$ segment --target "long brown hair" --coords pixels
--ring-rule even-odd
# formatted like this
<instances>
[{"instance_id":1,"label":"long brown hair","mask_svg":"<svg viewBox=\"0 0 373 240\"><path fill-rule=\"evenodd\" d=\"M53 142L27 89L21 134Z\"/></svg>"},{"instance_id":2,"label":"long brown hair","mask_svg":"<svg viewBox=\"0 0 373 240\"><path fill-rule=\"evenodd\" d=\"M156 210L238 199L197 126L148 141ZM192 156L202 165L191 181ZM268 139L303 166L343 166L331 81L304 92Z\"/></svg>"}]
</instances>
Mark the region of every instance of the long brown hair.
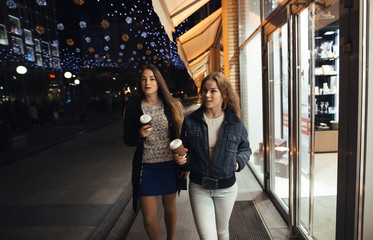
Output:
<instances>
[{"instance_id":1,"label":"long brown hair","mask_svg":"<svg viewBox=\"0 0 373 240\"><path fill-rule=\"evenodd\" d=\"M145 65L141 68L137 83L138 92L140 99L144 99L145 95L141 87L141 77L143 72L147 69L152 71L157 82L158 86L158 97L162 99L164 103L168 106L172 113L173 119L173 120L178 138L179 137L183 120L183 112L182 105L180 101L172 97L170 92L164 79L157 67L152 64L147 64L149 65Z\"/></svg>"},{"instance_id":2,"label":"long brown hair","mask_svg":"<svg viewBox=\"0 0 373 240\"><path fill-rule=\"evenodd\" d=\"M216 81L218 87L221 93L223 98L222 109L224 110L227 108L234 112L239 118L241 116L240 101L238 94L234 91L232 86L227 78L223 73L219 72L213 72L203 79L201 86L200 95L206 81L211 79Z\"/></svg>"}]
</instances>

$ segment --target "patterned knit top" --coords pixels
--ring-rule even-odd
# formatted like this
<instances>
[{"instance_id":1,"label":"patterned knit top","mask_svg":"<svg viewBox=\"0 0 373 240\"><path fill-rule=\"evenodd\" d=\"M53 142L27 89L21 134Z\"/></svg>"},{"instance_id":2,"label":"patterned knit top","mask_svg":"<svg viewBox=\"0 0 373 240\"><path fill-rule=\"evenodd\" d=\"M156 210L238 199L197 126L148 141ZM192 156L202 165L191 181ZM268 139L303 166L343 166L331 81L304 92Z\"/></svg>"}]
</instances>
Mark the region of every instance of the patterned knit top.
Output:
<instances>
[{"instance_id":1,"label":"patterned knit top","mask_svg":"<svg viewBox=\"0 0 373 240\"><path fill-rule=\"evenodd\" d=\"M164 105L162 101L159 101L158 103L152 106L145 106L144 104L140 104L144 114L149 114L152 118L151 122L152 130L146 138L144 143L143 160L144 163L153 163L164 162L169 161L174 159L171 151L169 147L170 142L168 125L168 121L164 112Z\"/></svg>"}]
</instances>

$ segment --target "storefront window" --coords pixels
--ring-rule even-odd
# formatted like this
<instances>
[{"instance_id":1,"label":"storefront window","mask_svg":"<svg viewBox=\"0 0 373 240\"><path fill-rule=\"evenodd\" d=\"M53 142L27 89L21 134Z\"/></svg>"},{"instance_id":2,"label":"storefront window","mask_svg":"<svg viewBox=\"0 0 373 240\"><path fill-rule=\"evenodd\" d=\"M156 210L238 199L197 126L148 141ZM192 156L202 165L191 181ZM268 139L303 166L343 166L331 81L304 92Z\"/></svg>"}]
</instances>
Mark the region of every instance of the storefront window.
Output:
<instances>
[{"instance_id":1,"label":"storefront window","mask_svg":"<svg viewBox=\"0 0 373 240\"><path fill-rule=\"evenodd\" d=\"M35 47L35 51L37 52L41 52L41 49L40 40L36 39L34 39Z\"/></svg>"},{"instance_id":2,"label":"storefront window","mask_svg":"<svg viewBox=\"0 0 373 240\"><path fill-rule=\"evenodd\" d=\"M41 54L35 54L36 62L37 66L42 67L43 65L42 58Z\"/></svg>"},{"instance_id":3,"label":"storefront window","mask_svg":"<svg viewBox=\"0 0 373 240\"><path fill-rule=\"evenodd\" d=\"M255 29L259 27L260 23L260 0L240 0L239 3L239 45L242 45L245 40L253 33Z\"/></svg>"},{"instance_id":4,"label":"storefront window","mask_svg":"<svg viewBox=\"0 0 373 240\"><path fill-rule=\"evenodd\" d=\"M24 29L25 37L25 43L31 45L33 44L32 35L31 31L26 29Z\"/></svg>"},{"instance_id":5,"label":"storefront window","mask_svg":"<svg viewBox=\"0 0 373 240\"><path fill-rule=\"evenodd\" d=\"M41 44L41 50L42 54L46 56L50 56L50 47L49 43L42 41Z\"/></svg>"},{"instance_id":6,"label":"storefront window","mask_svg":"<svg viewBox=\"0 0 373 240\"><path fill-rule=\"evenodd\" d=\"M267 18L277 7L283 0L264 0L263 3L263 20Z\"/></svg>"},{"instance_id":7,"label":"storefront window","mask_svg":"<svg viewBox=\"0 0 373 240\"><path fill-rule=\"evenodd\" d=\"M43 57L43 67L47 68L51 68L52 66L52 64L51 59L50 59L47 57Z\"/></svg>"},{"instance_id":8,"label":"storefront window","mask_svg":"<svg viewBox=\"0 0 373 240\"><path fill-rule=\"evenodd\" d=\"M240 68L241 92L242 118L248 130L248 134L253 154L252 155L252 160L248 163L262 184L264 183L264 176L263 141L263 116L262 105L263 101L262 90L262 68L261 64L262 60L261 47L261 32L258 32L250 39L245 47L241 50L240 57Z\"/></svg>"},{"instance_id":9,"label":"storefront window","mask_svg":"<svg viewBox=\"0 0 373 240\"><path fill-rule=\"evenodd\" d=\"M4 25L0 24L0 44L3 45L8 45L8 39L7 35L6 28Z\"/></svg>"},{"instance_id":10,"label":"storefront window","mask_svg":"<svg viewBox=\"0 0 373 240\"><path fill-rule=\"evenodd\" d=\"M26 57L28 61L35 61L34 54L34 49L31 47L27 46L26 49Z\"/></svg>"},{"instance_id":11,"label":"storefront window","mask_svg":"<svg viewBox=\"0 0 373 240\"><path fill-rule=\"evenodd\" d=\"M18 35L22 35L22 31L20 21L20 19L13 16L9 15L10 31L10 32Z\"/></svg>"},{"instance_id":12,"label":"storefront window","mask_svg":"<svg viewBox=\"0 0 373 240\"><path fill-rule=\"evenodd\" d=\"M23 42L21 38L15 37L12 36L12 42L13 50L15 54L24 54Z\"/></svg>"},{"instance_id":13,"label":"storefront window","mask_svg":"<svg viewBox=\"0 0 373 240\"><path fill-rule=\"evenodd\" d=\"M51 50L52 56L57 57L59 57L59 53L58 46L54 44L51 44Z\"/></svg>"},{"instance_id":14,"label":"storefront window","mask_svg":"<svg viewBox=\"0 0 373 240\"><path fill-rule=\"evenodd\" d=\"M57 58L53 58L52 61L52 67L55 69L60 69L61 68L60 65L60 60Z\"/></svg>"}]
</instances>

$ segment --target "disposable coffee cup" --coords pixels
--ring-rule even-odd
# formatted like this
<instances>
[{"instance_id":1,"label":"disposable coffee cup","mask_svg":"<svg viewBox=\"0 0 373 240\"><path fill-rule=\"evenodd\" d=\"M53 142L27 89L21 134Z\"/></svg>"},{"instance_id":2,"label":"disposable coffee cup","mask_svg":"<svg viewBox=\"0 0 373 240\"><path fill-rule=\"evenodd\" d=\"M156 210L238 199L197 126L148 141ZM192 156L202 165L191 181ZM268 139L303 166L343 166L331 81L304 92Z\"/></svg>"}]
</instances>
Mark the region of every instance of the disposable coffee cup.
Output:
<instances>
[{"instance_id":1,"label":"disposable coffee cup","mask_svg":"<svg viewBox=\"0 0 373 240\"><path fill-rule=\"evenodd\" d=\"M146 114L145 114L140 117L140 121L142 125L151 125L151 121L152 119L150 115Z\"/></svg>"},{"instance_id":2,"label":"disposable coffee cup","mask_svg":"<svg viewBox=\"0 0 373 240\"><path fill-rule=\"evenodd\" d=\"M182 140L178 139L173 140L170 144L170 148L174 154L175 153L178 154L180 156L185 156L186 152L186 151L182 143Z\"/></svg>"}]
</instances>

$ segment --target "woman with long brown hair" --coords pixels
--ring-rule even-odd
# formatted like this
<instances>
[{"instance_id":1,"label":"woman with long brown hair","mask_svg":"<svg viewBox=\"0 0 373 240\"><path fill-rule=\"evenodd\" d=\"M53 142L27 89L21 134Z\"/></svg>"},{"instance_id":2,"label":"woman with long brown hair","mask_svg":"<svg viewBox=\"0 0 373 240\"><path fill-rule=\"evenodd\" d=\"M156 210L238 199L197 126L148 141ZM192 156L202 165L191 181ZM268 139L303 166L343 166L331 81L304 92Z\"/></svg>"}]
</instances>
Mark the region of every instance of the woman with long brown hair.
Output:
<instances>
[{"instance_id":1,"label":"woman with long brown hair","mask_svg":"<svg viewBox=\"0 0 373 240\"><path fill-rule=\"evenodd\" d=\"M200 239L217 239L222 240L229 239L229 231L228 224L238 190L236 181L235 172L242 170L250 158L251 151L247 131L240 117L240 104L238 95L233 89L230 83L223 73L215 72L209 75L202 81L200 93L202 100L202 106L197 110L185 117L182 128L181 136L184 146L189 150L186 156L190 171L189 196L195 222ZM175 158L178 164L184 164L186 160L181 158Z\"/></svg>"},{"instance_id":2,"label":"woman with long brown hair","mask_svg":"<svg viewBox=\"0 0 373 240\"><path fill-rule=\"evenodd\" d=\"M125 143L130 146L137 146L133 160L132 178L133 192L133 206L136 211L138 201L140 200L145 229L149 239L158 239L159 225L157 217L157 196L162 196L162 200L164 209L164 217L167 233L167 239L173 239L177 220L176 201L176 192L181 189L181 184L184 180L178 180L181 171L180 167L176 164L172 153L169 147L170 142L174 139L179 138L183 117L182 104L177 100L172 97L160 72L154 65L150 64L145 66L141 69L138 81L139 96L127 105L124 117L124 131L123 138ZM151 116L151 124L142 125L139 119L143 114L147 114Z\"/></svg>"}]
</instances>

